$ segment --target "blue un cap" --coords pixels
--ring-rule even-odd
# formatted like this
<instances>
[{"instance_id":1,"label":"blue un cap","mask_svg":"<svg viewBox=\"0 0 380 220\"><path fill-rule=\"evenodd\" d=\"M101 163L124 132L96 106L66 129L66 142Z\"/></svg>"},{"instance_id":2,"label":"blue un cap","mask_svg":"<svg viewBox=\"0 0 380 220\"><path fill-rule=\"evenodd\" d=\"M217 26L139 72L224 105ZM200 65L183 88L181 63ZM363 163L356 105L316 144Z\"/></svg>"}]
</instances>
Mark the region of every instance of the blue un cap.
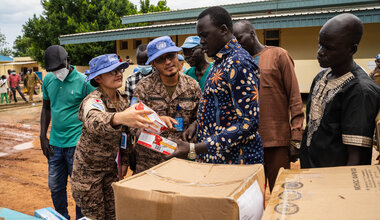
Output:
<instances>
[{"instance_id":1,"label":"blue un cap","mask_svg":"<svg viewBox=\"0 0 380 220\"><path fill-rule=\"evenodd\" d=\"M380 54L379 54L374 58L379 59L380 59Z\"/></svg>"},{"instance_id":2,"label":"blue un cap","mask_svg":"<svg viewBox=\"0 0 380 220\"><path fill-rule=\"evenodd\" d=\"M94 78L99 75L110 72L120 67L126 69L129 65L129 64L125 62L120 62L117 55L115 54L108 54L104 55L101 55L92 59L89 63L90 70L85 80L86 82Z\"/></svg>"},{"instance_id":3,"label":"blue un cap","mask_svg":"<svg viewBox=\"0 0 380 220\"><path fill-rule=\"evenodd\" d=\"M182 55L178 54L178 60L180 61L184 61L184 57Z\"/></svg>"},{"instance_id":4,"label":"blue un cap","mask_svg":"<svg viewBox=\"0 0 380 220\"><path fill-rule=\"evenodd\" d=\"M190 36L186 38L185 41L181 47L184 48L194 48L196 46L201 46L200 39L198 36Z\"/></svg>"},{"instance_id":5,"label":"blue un cap","mask_svg":"<svg viewBox=\"0 0 380 220\"><path fill-rule=\"evenodd\" d=\"M164 37L159 37L153 40L148 44L147 49L148 61L147 59L146 65L148 65L154 60L158 57L164 54L172 52L177 52L183 49L180 48L175 46L175 44L171 39L169 36L162 36Z\"/></svg>"}]
</instances>

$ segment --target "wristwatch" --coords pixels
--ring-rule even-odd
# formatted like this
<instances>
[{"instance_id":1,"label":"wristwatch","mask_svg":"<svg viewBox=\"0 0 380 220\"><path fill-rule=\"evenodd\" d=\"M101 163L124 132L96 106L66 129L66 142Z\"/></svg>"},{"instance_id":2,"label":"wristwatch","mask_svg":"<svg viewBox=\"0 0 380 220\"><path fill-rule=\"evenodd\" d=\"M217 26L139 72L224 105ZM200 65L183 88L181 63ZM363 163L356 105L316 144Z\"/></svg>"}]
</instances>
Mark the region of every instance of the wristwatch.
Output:
<instances>
[{"instance_id":1,"label":"wristwatch","mask_svg":"<svg viewBox=\"0 0 380 220\"><path fill-rule=\"evenodd\" d=\"M300 148L300 142L298 141L290 141L290 145L299 150Z\"/></svg>"},{"instance_id":2,"label":"wristwatch","mask_svg":"<svg viewBox=\"0 0 380 220\"><path fill-rule=\"evenodd\" d=\"M188 159L193 160L195 160L197 155L196 154L195 149L195 145L194 143L190 143L190 149L188 155Z\"/></svg>"}]
</instances>

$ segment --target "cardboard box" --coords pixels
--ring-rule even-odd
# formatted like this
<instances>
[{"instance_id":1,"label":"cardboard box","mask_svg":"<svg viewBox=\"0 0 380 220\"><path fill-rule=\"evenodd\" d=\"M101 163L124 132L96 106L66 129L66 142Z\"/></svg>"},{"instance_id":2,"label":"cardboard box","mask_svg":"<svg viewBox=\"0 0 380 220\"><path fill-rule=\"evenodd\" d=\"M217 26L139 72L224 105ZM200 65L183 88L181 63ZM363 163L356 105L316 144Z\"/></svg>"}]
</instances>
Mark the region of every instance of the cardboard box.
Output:
<instances>
[{"instance_id":1,"label":"cardboard box","mask_svg":"<svg viewBox=\"0 0 380 220\"><path fill-rule=\"evenodd\" d=\"M57 212L57 211L50 207L46 207L48 208L43 208L35 211L34 216L42 219L49 220L67 220L66 218Z\"/></svg>"},{"instance_id":2,"label":"cardboard box","mask_svg":"<svg viewBox=\"0 0 380 220\"><path fill-rule=\"evenodd\" d=\"M168 155L174 152L176 148L177 144L174 142L160 136L156 134L153 134L148 132L142 131L137 142L139 144L146 147L163 154Z\"/></svg>"},{"instance_id":3,"label":"cardboard box","mask_svg":"<svg viewBox=\"0 0 380 220\"><path fill-rule=\"evenodd\" d=\"M354 166L350 167L344 167L324 168L293 170L287 170L281 169L269 202L264 213L263 220L276 219L290 219L294 220L315 219L350 219L354 220L363 219L380 219L380 166Z\"/></svg>"},{"instance_id":4,"label":"cardboard box","mask_svg":"<svg viewBox=\"0 0 380 220\"><path fill-rule=\"evenodd\" d=\"M154 124L151 125L150 124L148 129L146 129L147 131L152 133L159 134L167 128L166 124L162 121L157 113L153 110L141 102L140 102L136 108L138 110L149 110L154 112L148 115L145 115L145 118L153 122Z\"/></svg>"},{"instance_id":5,"label":"cardboard box","mask_svg":"<svg viewBox=\"0 0 380 220\"><path fill-rule=\"evenodd\" d=\"M21 220L19 219L26 220L40 220L40 218L35 217L18 212L7 208L0 207L0 220Z\"/></svg>"},{"instance_id":6,"label":"cardboard box","mask_svg":"<svg viewBox=\"0 0 380 220\"><path fill-rule=\"evenodd\" d=\"M192 220L196 219L213 220L260 219L263 213L264 191L264 170L262 164L250 165L221 165L200 163L174 158L173 158L148 170L112 184L115 196L116 212L117 220L128 219L138 220L142 219L173 220Z\"/></svg>"}]
</instances>

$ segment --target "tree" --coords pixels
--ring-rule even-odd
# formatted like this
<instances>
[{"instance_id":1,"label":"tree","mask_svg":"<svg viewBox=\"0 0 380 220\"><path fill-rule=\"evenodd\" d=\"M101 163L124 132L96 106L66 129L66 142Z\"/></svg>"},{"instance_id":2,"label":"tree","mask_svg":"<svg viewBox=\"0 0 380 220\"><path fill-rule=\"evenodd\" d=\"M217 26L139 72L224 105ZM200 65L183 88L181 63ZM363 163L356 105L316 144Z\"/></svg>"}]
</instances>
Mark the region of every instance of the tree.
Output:
<instances>
[{"instance_id":1,"label":"tree","mask_svg":"<svg viewBox=\"0 0 380 220\"><path fill-rule=\"evenodd\" d=\"M157 6L152 5L150 4L150 0L140 0L140 13L161 12L159 11L169 11L170 9L171 8L167 7L167 2L166 0L162 0L158 1Z\"/></svg>"},{"instance_id":2,"label":"tree","mask_svg":"<svg viewBox=\"0 0 380 220\"><path fill-rule=\"evenodd\" d=\"M126 26L121 23L121 16L136 14L138 13L136 6L128 0L40 0L44 10L40 17L35 15L26 22L23 26L23 36L16 39L14 48L17 54L26 54L32 57L43 65L43 54L47 47L54 44L59 44L59 36L62 35L123 28L133 26L133 23ZM114 41L102 42L80 44L64 45L71 58L71 63L75 65L87 65L90 59L101 54L112 53L116 52L116 46ZM151 5L148 0L148 11L151 12L161 10L169 10L165 1L158 2L157 6ZM29 44L29 48L24 47Z\"/></svg>"},{"instance_id":3,"label":"tree","mask_svg":"<svg viewBox=\"0 0 380 220\"><path fill-rule=\"evenodd\" d=\"M13 50L14 50L13 55L15 57L25 57L32 56L31 52L29 50L31 42L31 39L27 37L25 37L17 36L17 37L14 43Z\"/></svg>"},{"instance_id":4,"label":"tree","mask_svg":"<svg viewBox=\"0 0 380 220\"><path fill-rule=\"evenodd\" d=\"M12 54L12 50L11 49L7 47L8 43L7 44L5 35L0 32L0 55L9 56L13 55Z\"/></svg>"}]
</instances>

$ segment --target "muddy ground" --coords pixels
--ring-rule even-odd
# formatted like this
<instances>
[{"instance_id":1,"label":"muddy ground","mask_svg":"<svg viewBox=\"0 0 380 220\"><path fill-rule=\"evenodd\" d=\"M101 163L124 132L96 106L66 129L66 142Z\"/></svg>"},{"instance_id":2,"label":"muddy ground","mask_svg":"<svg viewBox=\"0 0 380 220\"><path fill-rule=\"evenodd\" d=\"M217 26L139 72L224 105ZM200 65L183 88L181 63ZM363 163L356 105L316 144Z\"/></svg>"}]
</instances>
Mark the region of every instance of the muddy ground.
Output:
<instances>
[{"instance_id":1,"label":"muddy ground","mask_svg":"<svg viewBox=\"0 0 380 220\"><path fill-rule=\"evenodd\" d=\"M4 207L18 211L26 214L33 215L35 210L46 207L53 207L50 197L50 192L48 186L48 170L47 159L44 157L40 148L39 137L39 126L41 107L41 102L33 106L30 104L26 106L10 108L5 110L0 110L0 130L1 134L0 145L0 177L0 207ZM69 212L74 213L73 199L70 196L69 203Z\"/></svg>"},{"instance_id":2,"label":"muddy ground","mask_svg":"<svg viewBox=\"0 0 380 220\"><path fill-rule=\"evenodd\" d=\"M42 102L38 102L35 104L21 104L5 107L0 105L0 207L4 207L18 211L26 214L33 215L35 210L46 207L53 207L48 186L48 169L47 160L41 152L39 138L39 125ZM74 202L71 196L70 184L68 184L69 206L69 213L73 219L75 216L75 211ZM292 164L293 169L299 169L299 162ZM269 192L266 192L266 200L269 200ZM374 156L375 159L378 153L376 152ZM129 171L128 175L132 174Z\"/></svg>"}]
</instances>

